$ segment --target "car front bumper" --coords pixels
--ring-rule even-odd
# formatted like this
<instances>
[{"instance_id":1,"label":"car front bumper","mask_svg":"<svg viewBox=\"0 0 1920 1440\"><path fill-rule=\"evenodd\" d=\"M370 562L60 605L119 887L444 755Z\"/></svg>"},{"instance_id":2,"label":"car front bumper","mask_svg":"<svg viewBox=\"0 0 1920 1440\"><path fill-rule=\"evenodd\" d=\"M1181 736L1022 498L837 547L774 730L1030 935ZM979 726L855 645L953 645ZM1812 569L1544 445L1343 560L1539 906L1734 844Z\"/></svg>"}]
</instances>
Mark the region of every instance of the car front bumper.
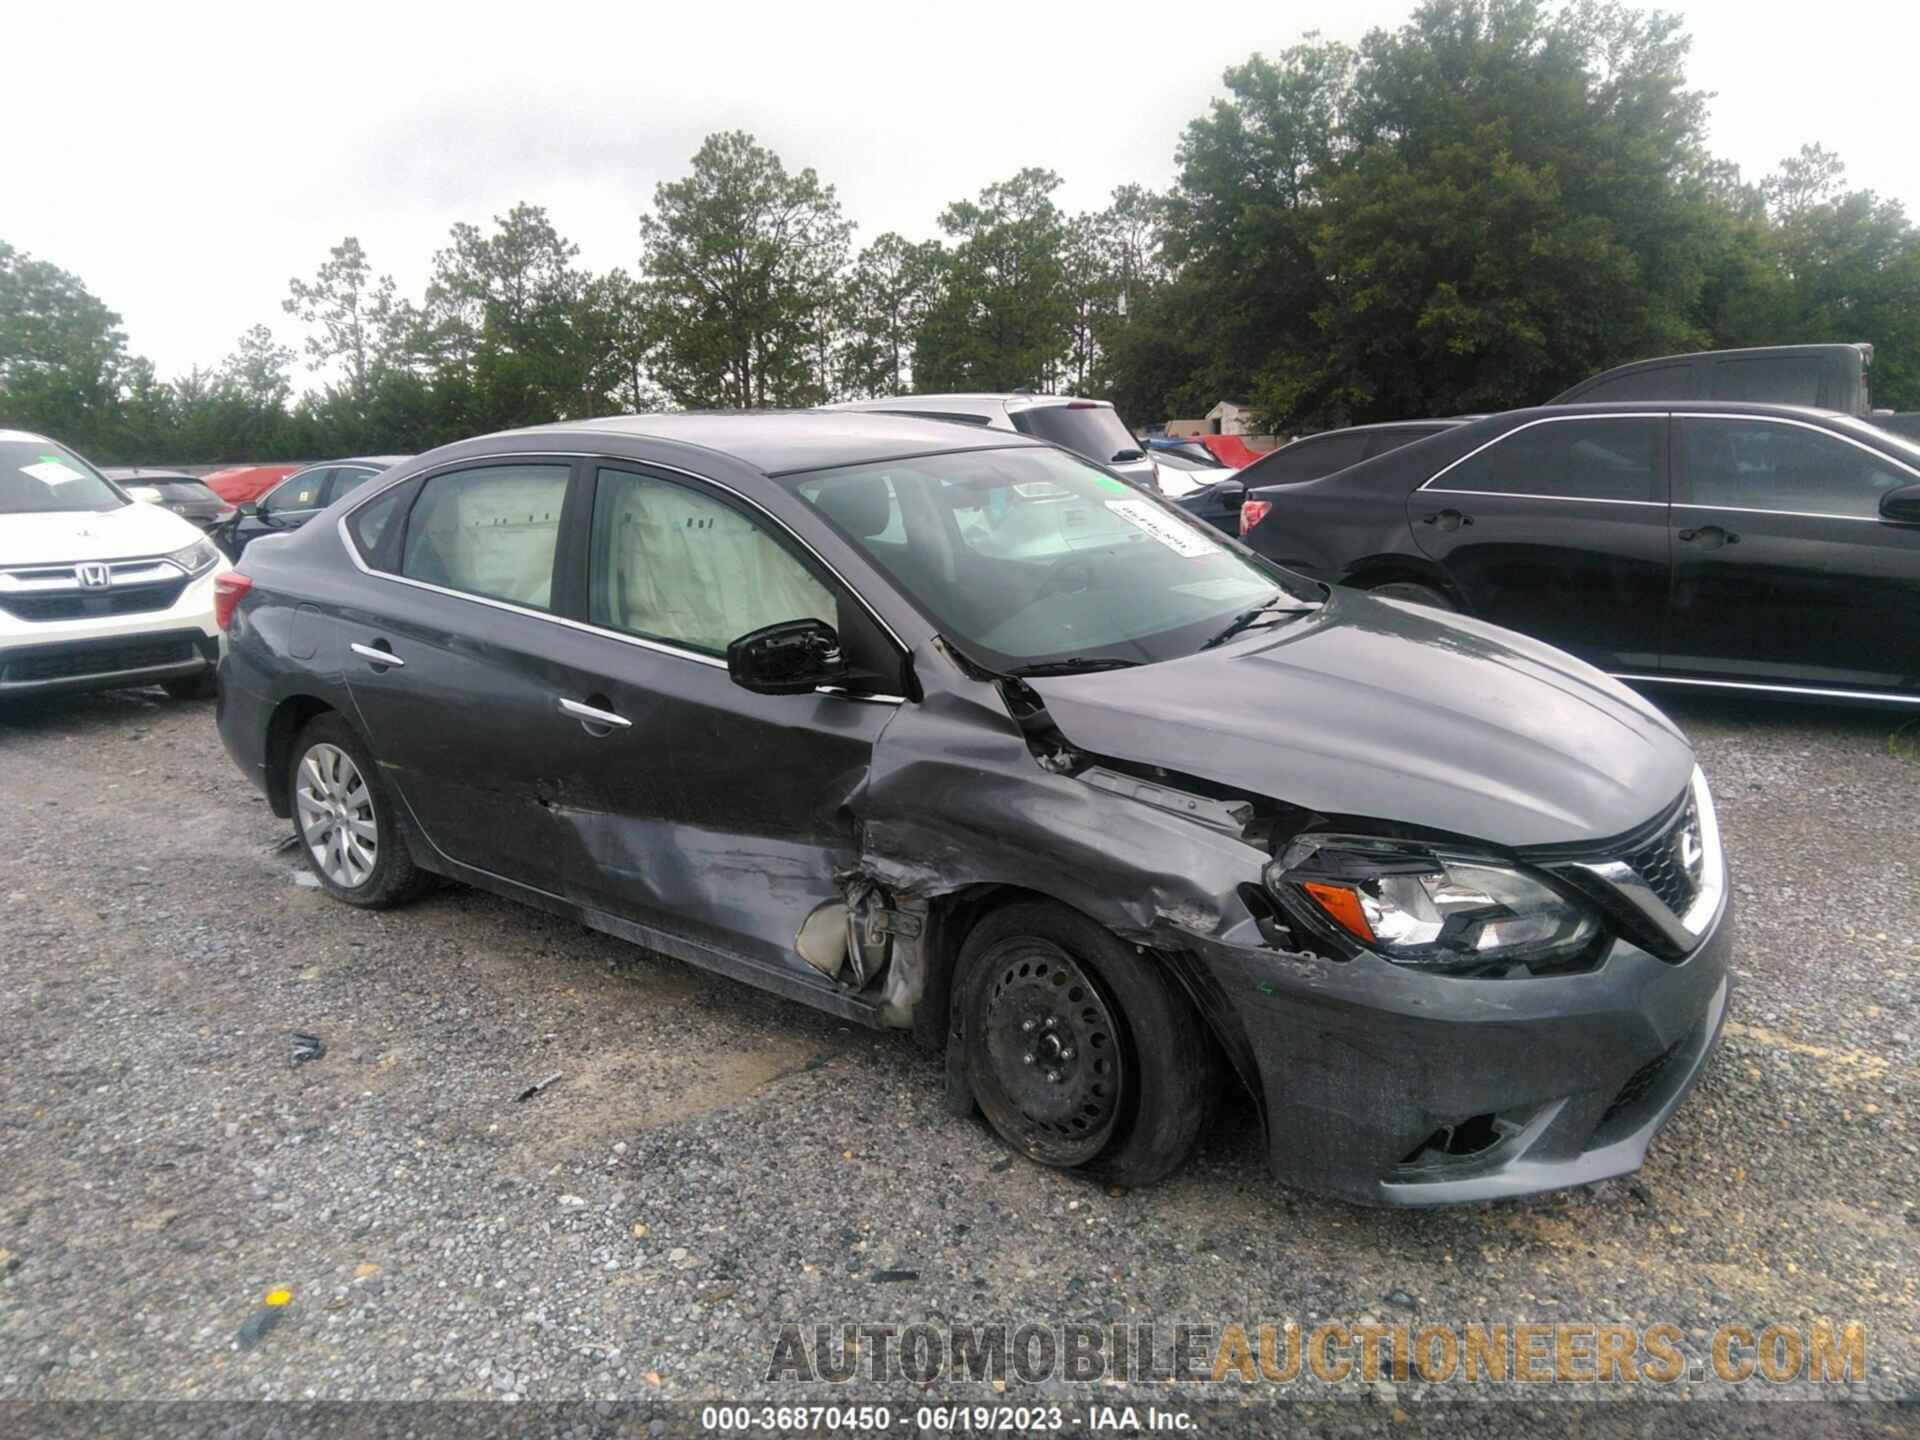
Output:
<instances>
[{"instance_id":1,"label":"car front bumper","mask_svg":"<svg viewBox=\"0 0 1920 1440\"><path fill-rule=\"evenodd\" d=\"M1369 1205L1428 1206L1513 1197L1607 1179L1638 1169L1654 1136L1694 1084L1721 1033L1730 998L1731 905L1726 905L1697 948L1674 964L1621 939L1592 971L1562 976L1495 979L1434 976L1366 957L1347 962L1294 962L1239 947L1218 947L1207 958L1214 986L1233 998L1266 1122L1270 1168L1283 1183Z\"/></svg>"},{"instance_id":2,"label":"car front bumper","mask_svg":"<svg viewBox=\"0 0 1920 1440\"><path fill-rule=\"evenodd\" d=\"M148 611L54 620L24 620L0 610L0 697L131 686L192 677L213 670L220 660L223 638L213 616L214 579L231 567L221 564L187 584L171 605Z\"/></svg>"}]
</instances>

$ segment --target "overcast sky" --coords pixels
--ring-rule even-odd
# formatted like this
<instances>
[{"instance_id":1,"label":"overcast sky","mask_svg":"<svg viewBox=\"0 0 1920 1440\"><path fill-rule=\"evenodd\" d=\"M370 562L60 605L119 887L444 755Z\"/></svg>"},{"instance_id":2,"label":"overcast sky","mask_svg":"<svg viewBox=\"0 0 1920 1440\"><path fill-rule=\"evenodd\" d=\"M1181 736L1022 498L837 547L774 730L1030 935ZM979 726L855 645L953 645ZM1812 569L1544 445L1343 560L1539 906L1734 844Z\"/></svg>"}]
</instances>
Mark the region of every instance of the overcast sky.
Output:
<instances>
[{"instance_id":1,"label":"overcast sky","mask_svg":"<svg viewBox=\"0 0 1920 1440\"><path fill-rule=\"evenodd\" d=\"M452 222L485 222L521 199L544 205L592 269L635 265L637 218L659 181L680 176L705 133L736 126L836 186L859 243L889 229L929 237L941 206L1034 163L1064 175L1066 209L1094 208L1121 182L1167 185L1179 130L1220 91L1220 71L1257 49L1275 53L1312 28L1349 41L1410 14L1411 0L1304 0L1292 6L1224 0L1202 6L713 4L361 4L101 7L72 0L9 12L6 122L0 128L0 238L76 273L124 318L129 341L167 376L220 359L245 327L264 320L289 344L301 333L280 307L290 275L309 275L343 234L358 235L375 265L416 297ZM1711 145L1756 179L1805 141L1821 141L1846 158L1850 180L1920 207L1912 109L1920 7L1914 0L1857 0L1824 8L1779 0L1682 0L1693 43L1691 82L1713 92Z\"/></svg>"}]
</instances>

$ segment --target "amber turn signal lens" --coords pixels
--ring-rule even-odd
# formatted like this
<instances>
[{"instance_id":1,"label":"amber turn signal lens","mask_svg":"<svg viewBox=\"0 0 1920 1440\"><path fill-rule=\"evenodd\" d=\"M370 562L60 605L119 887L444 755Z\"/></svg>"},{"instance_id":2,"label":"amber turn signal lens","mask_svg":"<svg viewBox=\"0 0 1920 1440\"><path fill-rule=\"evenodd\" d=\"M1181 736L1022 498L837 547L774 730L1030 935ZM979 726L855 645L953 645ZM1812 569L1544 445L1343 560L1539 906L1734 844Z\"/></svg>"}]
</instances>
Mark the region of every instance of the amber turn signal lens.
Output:
<instances>
[{"instance_id":1,"label":"amber turn signal lens","mask_svg":"<svg viewBox=\"0 0 1920 1440\"><path fill-rule=\"evenodd\" d=\"M1364 942L1374 943L1375 935L1366 917L1357 893L1349 887L1309 881L1303 883L1303 889L1335 922Z\"/></svg>"}]
</instances>

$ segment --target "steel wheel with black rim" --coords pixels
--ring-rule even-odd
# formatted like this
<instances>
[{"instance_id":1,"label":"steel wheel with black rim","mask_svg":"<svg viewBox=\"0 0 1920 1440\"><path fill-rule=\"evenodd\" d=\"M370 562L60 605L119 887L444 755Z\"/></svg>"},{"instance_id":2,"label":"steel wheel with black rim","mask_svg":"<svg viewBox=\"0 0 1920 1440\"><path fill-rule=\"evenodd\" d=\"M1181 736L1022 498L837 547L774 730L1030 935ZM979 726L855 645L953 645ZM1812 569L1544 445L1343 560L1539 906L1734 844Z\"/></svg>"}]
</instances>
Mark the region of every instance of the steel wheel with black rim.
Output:
<instances>
[{"instance_id":1,"label":"steel wheel with black rim","mask_svg":"<svg viewBox=\"0 0 1920 1440\"><path fill-rule=\"evenodd\" d=\"M295 742L288 782L291 807L301 846L310 869L330 893L359 907L380 908L416 895L431 878L414 865L391 803L363 744L347 723L331 712L311 720Z\"/></svg>"},{"instance_id":2,"label":"steel wheel with black rim","mask_svg":"<svg viewBox=\"0 0 1920 1440\"><path fill-rule=\"evenodd\" d=\"M1198 1137L1218 1080L1214 1047L1199 1015L1157 958L1140 954L1083 915L1045 902L1026 902L992 912L973 928L962 951L954 982L969 1084L990 1125L1021 1153L1042 1164L1085 1171L1113 1183L1137 1185L1160 1179L1183 1160Z\"/></svg>"}]
</instances>

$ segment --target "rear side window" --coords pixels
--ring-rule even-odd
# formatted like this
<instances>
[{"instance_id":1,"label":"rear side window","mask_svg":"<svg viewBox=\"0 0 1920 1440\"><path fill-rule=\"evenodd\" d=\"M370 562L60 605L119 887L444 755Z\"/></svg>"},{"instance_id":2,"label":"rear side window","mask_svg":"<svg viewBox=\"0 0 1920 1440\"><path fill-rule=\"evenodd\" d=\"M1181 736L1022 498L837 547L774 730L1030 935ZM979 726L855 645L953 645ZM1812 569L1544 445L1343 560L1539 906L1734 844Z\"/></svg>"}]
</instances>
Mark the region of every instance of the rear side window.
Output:
<instances>
[{"instance_id":1,"label":"rear side window","mask_svg":"<svg viewBox=\"0 0 1920 1440\"><path fill-rule=\"evenodd\" d=\"M408 518L400 570L403 576L441 587L537 609L550 609L558 531L570 471L566 464L492 466L437 475L426 481Z\"/></svg>"},{"instance_id":2,"label":"rear side window","mask_svg":"<svg viewBox=\"0 0 1920 1440\"><path fill-rule=\"evenodd\" d=\"M1672 365L1654 366L1599 380L1568 397L1581 403L1694 398L1694 367L1690 362Z\"/></svg>"},{"instance_id":3,"label":"rear side window","mask_svg":"<svg viewBox=\"0 0 1920 1440\"><path fill-rule=\"evenodd\" d=\"M598 471L593 514L589 593L591 621L600 626L721 656L735 639L769 625L813 617L840 628L837 597L791 552L747 515L688 486L637 474L605 469Z\"/></svg>"},{"instance_id":4,"label":"rear side window","mask_svg":"<svg viewBox=\"0 0 1920 1440\"><path fill-rule=\"evenodd\" d=\"M1249 487L1272 484L1290 483L1319 478L1356 464L1366 456L1370 432L1335 432L1324 435L1304 437L1253 463L1241 472L1241 477Z\"/></svg>"},{"instance_id":5,"label":"rear side window","mask_svg":"<svg viewBox=\"0 0 1920 1440\"><path fill-rule=\"evenodd\" d=\"M342 468L335 470L332 489L329 496L329 504L354 491L376 475L378 471L362 468Z\"/></svg>"},{"instance_id":6,"label":"rear side window","mask_svg":"<svg viewBox=\"0 0 1920 1440\"><path fill-rule=\"evenodd\" d=\"M1890 490L1916 482L1916 475L1864 448L1813 428L1762 420L1683 416L1678 422L1690 504L1701 506L1869 518L1878 517L1880 499Z\"/></svg>"},{"instance_id":7,"label":"rear side window","mask_svg":"<svg viewBox=\"0 0 1920 1440\"><path fill-rule=\"evenodd\" d=\"M347 519L347 529L363 560L372 565L378 550L381 538L385 535L408 487L403 485L395 488L354 510Z\"/></svg>"},{"instance_id":8,"label":"rear side window","mask_svg":"<svg viewBox=\"0 0 1920 1440\"><path fill-rule=\"evenodd\" d=\"M1428 483L1427 489L1591 500L1655 501L1660 451L1666 427L1665 416L1550 420L1524 426L1468 457Z\"/></svg>"}]
</instances>

